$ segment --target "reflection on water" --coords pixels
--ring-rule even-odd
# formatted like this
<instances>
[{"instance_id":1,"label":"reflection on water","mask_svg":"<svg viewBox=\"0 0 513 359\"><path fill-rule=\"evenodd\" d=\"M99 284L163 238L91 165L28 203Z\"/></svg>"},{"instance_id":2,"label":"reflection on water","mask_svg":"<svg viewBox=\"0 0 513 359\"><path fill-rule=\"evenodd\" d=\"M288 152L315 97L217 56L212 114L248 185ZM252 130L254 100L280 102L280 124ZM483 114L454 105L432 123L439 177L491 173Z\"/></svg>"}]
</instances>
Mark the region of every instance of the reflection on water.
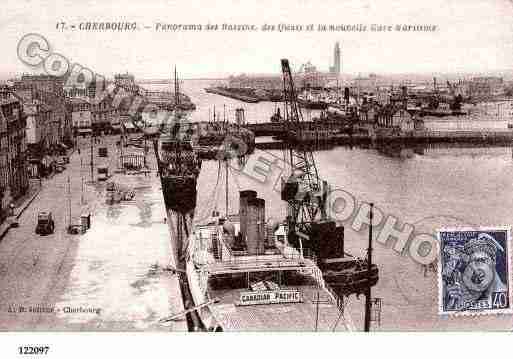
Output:
<instances>
[{"instance_id":1,"label":"reflection on water","mask_svg":"<svg viewBox=\"0 0 513 359\"><path fill-rule=\"evenodd\" d=\"M368 146L368 148L374 148L381 154L388 157L407 158L412 158L414 155L429 156L509 156L513 158L513 150L511 147L503 146L495 146L480 144L458 143L419 144L415 145L396 143L390 144L377 144L372 146Z\"/></svg>"},{"instance_id":2,"label":"reflection on water","mask_svg":"<svg viewBox=\"0 0 513 359\"><path fill-rule=\"evenodd\" d=\"M460 118L459 117L447 119L425 119L425 125L426 129L432 130L455 131L484 130L482 129L498 131L503 131L508 130L509 121L500 119L490 120L482 120L474 118L469 118L464 116Z\"/></svg>"}]
</instances>

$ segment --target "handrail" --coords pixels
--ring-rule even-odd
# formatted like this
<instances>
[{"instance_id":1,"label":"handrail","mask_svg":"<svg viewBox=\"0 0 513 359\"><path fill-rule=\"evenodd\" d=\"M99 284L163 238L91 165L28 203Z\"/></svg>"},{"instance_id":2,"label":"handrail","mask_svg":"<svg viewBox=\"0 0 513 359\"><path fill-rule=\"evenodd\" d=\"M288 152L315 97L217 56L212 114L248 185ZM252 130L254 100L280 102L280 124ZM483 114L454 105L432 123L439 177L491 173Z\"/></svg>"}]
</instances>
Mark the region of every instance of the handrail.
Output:
<instances>
[{"instance_id":1,"label":"handrail","mask_svg":"<svg viewBox=\"0 0 513 359\"><path fill-rule=\"evenodd\" d=\"M232 257L229 260L217 261L209 265L214 271L216 267L219 269L241 270L242 271L257 267L264 269L267 268L271 269L276 268L287 268L306 269L317 268L315 261L309 258L306 258L298 254L289 257L269 258L265 258L266 256L251 258L253 259L243 259ZM302 262L305 260L311 261L311 264ZM293 262L296 259L297 263Z\"/></svg>"}]
</instances>

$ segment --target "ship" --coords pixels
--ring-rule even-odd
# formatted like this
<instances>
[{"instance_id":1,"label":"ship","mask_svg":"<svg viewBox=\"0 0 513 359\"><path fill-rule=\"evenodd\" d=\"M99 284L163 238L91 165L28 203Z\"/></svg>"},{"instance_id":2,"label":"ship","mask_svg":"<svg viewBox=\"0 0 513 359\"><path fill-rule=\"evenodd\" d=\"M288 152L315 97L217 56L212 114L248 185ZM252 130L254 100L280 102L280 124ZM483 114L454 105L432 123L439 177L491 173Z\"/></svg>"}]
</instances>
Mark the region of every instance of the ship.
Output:
<instances>
[{"instance_id":1,"label":"ship","mask_svg":"<svg viewBox=\"0 0 513 359\"><path fill-rule=\"evenodd\" d=\"M289 131L296 140L289 141L291 174L286 181L282 178L281 199L287 202L287 215L283 222L266 221L266 201L253 190L239 191L238 214L229 214L228 188L229 158L220 159L225 165L226 207L222 218L215 207L208 219L196 222L187 240L185 255L187 284L198 320L205 331L326 331L355 329L351 319L344 311L344 299L353 294L366 294L366 314L370 313L370 288L378 282L378 267L371 262L370 243L366 261L356 258L344 252L344 228L327 215L328 183L320 179L311 150L298 143L309 134L302 129L303 121L297 106L294 85L288 59L281 59L284 82L285 113ZM219 165L215 194L222 172ZM366 315L366 329L370 319L370 315Z\"/></svg>"},{"instance_id":2,"label":"ship","mask_svg":"<svg viewBox=\"0 0 513 359\"><path fill-rule=\"evenodd\" d=\"M157 157L158 168L165 204L167 209L182 215L192 215L196 204L196 181L200 171L201 163L193 147L190 125L183 122L184 114L175 107L173 122L170 127L161 126L160 132L165 132L160 135L159 139L154 141L154 150ZM179 82L177 72L175 67L174 80L174 97L177 101L176 105L180 105L180 100Z\"/></svg>"},{"instance_id":3,"label":"ship","mask_svg":"<svg viewBox=\"0 0 513 359\"><path fill-rule=\"evenodd\" d=\"M297 103L302 107L308 109L326 110L328 106L328 102L321 93L313 92L309 90L306 90L297 96Z\"/></svg>"},{"instance_id":4,"label":"ship","mask_svg":"<svg viewBox=\"0 0 513 359\"><path fill-rule=\"evenodd\" d=\"M147 137L153 139L154 152L156 157L157 165L166 211L166 217L171 236L171 244L173 260L171 260L177 271L184 271L185 265L184 258L185 252L184 244L190 230L196 206L197 192L197 181L201 168L201 160L193 146L191 126L183 121L186 114L175 107L172 126L165 125L144 127L143 131ZM181 294L186 308L191 301L189 291L186 280L180 280ZM175 68L175 98L180 99L178 77ZM188 320L194 320L194 315L189 315ZM193 328L194 324L190 322L188 326Z\"/></svg>"},{"instance_id":5,"label":"ship","mask_svg":"<svg viewBox=\"0 0 513 359\"><path fill-rule=\"evenodd\" d=\"M344 298L352 294L364 294L367 288L376 284L378 280L378 268L373 264L369 270L366 260L353 257L344 252L343 228L328 220L312 224L310 238L303 243L299 237L289 235L288 221L276 222L266 219L266 202L253 190L243 190L239 192L238 213L228 215L228 163L229 159L225 158L226 176L226 208L223 216L216 208L208 218L194 225L185 245L185 272L191 305L201 328L206 331L354 331L353 321L344 311ZM217 184L222 182L218 172Z\"/></svg>"},{"instance_id":6,"label":"ship","mask_svg":"<svg viewBox=\"0 0 513 359\"><path fill-rule=\"evenodd\" d=\"M250 190L240 191L239 202L239 213L222 216L217 211L203 223L196 224L187 242L186 259L186 276L191 297L203 329L209 331L347 331L355 330L351 319L343 311L343 302L326 283L313 255L290 246L286 238L287 229L284 223L272 224L265 219L265 200L257 197L257 192Z\"/></svg>"},{"instance_id":7,"label":"ship","mask_svg":"<svg viewBox=\"0 0 513 359\"><path fill-rule=\"evenodd\" d=\"M344 300L351 294L370 296L370 288L378 282L378 268L370 263L370 255L367 260L358 259L344 252L344 226L339 226L326 215L325 205L328 186L326 182L322 182L323 191L319 195L319 185L315 191L316 199L309 200L311 187L307 188L302 176L296 176L294 170L287 181L282 181L282 199L288 203L286 220L276 222L266 218L266 201L253 190L239 190L238 213L230 213L228 179L231 161L240 160L230 148L230 144L224 143L224 156L218 156L218 171L212 201L205 199L204 203L215 206L208 216L195 215L180 244L184 269L180 269L187 313L191 313L195 329L210 331L315 331L355 330L351 319L344 310ZM217 189L225 182L225 209L222 216L217 209ZM285 80L292 84L290 69L286 59L281 61ZM312 214L307 223L297 212L305 208ZM309 165L303 171L311 171L315 163L312 158L301 159ZM295 125L301 124L296 115ZM290 155L300 157L296 151ZM221 170L223 162L225 171Z\"/></svg>"},{"instance_id":8,"label":"ship","mask_svg":"<svg viewBox=\"0 0 513 359\"><path fill-rule=\"evenodd\" d=\"M159 169L161 180L162 188L165 204L167 209L184 214L192 213L196 206L196 181L200 171L201 166L201 162L193 148L191 140L186 138L179 138L169 135L161 135L159 142L161 146L155 150L159 155Z\"/></svg>"}]
</instances>

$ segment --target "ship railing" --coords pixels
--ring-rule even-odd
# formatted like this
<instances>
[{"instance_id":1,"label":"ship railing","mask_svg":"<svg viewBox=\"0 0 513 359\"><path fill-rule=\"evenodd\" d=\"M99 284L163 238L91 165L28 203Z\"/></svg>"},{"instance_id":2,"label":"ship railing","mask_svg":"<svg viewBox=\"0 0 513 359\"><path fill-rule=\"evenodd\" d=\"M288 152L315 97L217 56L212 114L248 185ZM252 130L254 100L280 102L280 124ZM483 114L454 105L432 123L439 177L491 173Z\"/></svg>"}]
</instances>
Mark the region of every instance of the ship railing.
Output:
<instances>
[{"instance_id":1,"label":"ship railing","mask_svg":"<svg viewBox=\"0 0 513 359\"><path fill-rule=\"evenodd\" d=\"M275 268L303 268L306 270L313 268L314 272L316 268L316 260L315 256L311 256L298 253L291 253L286 255L280 254L273 255L271 254L266 254L250 256L230 256L214 262L211 266L214 272L216 268L221 269L241 270L255 268L266 268L270 269Z\"/></svg>"}]
</instances>

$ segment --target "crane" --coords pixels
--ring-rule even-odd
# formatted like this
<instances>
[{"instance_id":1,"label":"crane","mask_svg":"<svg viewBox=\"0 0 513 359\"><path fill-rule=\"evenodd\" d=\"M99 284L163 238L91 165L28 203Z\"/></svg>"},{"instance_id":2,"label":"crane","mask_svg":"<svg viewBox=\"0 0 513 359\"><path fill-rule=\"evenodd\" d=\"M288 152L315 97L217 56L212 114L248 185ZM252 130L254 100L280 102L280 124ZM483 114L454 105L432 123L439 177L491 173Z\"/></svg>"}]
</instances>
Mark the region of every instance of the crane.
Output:
<instances>
[{"instance_id":1,"label":"crane","mask_svg":"<svg viewBox=\"0 0 513 359\"><path fill-rule=\"evenodd\" d=\"M287 145L284 149L284 157L290 166L290 175L287 180L282 182L281 199L287 202L287 219L288 233L287 237L289 244L298 249L302 257L304 248L310 249L319 262L319 267L326 285L334 290L339 297L355 294L365 293L366 297L365 328L369 330L372 297L370 288L378 282L378 267L371 262L372 225L369 229L369 244L367 261L362 261L356 257L344 258L344 227L336 225L335 221L328 218L326 209L328 189L327 182L320 179L313 154L311 149L305 141L309 134L298 104L293 80L288 60L282 58L281 63L283 78L284 108L282 120L285 128Z\"/></svg>"},{"instance_id":2,"label":"crane","mask_svg":"<svg viewBox=\"0 0 513 359\"><path fill-rule=\"evenodd\" d=\"M304 142L305 124L297 100L297 96L288 60L282 58L281 63L283 76L284 96L284 114L283 119L286 132L286 137L289 143L288 148L284 149L284 157L290 166L290 175L286 182L282 182L282 199L288 203L287 214L287 220L289 236L292 245L299 244L300 238L297 234L299 232L309 234L311 224L319 220L326 219L326 212L327 186L325 181L321 181L311 149Z\"/></svg>"},{"instance_id":3,"label":"crane","mask_svg":"<svg viewBox=\"0 0 513 359\"><path fill-rule=\"evenodd\" d=\"M369 329L371 308L371 287L378 283L378 267L371 262L372 226L369 226L369 244L367 261L362 261L356 257L344 258L344 226L338 226L333 219L328 218L326 209L328 189L327 182L320 179L313 154L311 149L305 141L309 134L298 104L293 80L288 60L282 58L281 63L283 76L284 96L284 108L282 120L285 128L287 145L284 149L284 157L290 166L290 175L287 180L282 182L281 199L287 202L287 209L288 243L300 251L301 256L305 248L311 250L319 262L319 267L326 285L333 289L337 296L365 293L366 299L365 329Z\"/></svg>"}]
</instances>

